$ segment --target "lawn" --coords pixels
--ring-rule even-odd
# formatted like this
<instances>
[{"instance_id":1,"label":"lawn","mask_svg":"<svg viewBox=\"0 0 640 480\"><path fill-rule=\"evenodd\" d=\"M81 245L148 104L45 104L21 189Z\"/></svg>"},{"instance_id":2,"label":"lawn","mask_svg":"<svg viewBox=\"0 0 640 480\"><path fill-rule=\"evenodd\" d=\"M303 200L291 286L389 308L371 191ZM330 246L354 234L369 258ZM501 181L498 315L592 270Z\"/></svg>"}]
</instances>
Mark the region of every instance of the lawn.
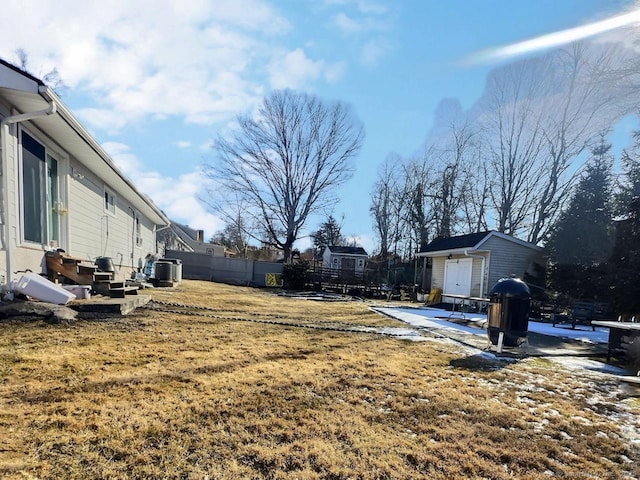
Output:
<instances>
[{"instance_id":1,"label":"lawn","mask_svg":"<svg viewBox=\"0 0 640 480\"><path fill-rule=\"evenodd\" d=\"M182 314L144 309L124 318L79 320L67 325L52 325L39 320L2 321L0 330L0 476L10 478L190 478L199 479L290 478L302 479L467 478L490 479L607 478L636 478L640 476L639 424L640 402L608 377L580 371L568 371L545 358L500 363L446 339L426 337L424 341L410 341L381 335L295 327L245 320L275 320L317 326L330 325L405 326L370 311L366 302L320 302L279 297L267 291L185 280L178 288L153 290L154 299L209 308L204 314Z\"/></svg>"}]
</instances>

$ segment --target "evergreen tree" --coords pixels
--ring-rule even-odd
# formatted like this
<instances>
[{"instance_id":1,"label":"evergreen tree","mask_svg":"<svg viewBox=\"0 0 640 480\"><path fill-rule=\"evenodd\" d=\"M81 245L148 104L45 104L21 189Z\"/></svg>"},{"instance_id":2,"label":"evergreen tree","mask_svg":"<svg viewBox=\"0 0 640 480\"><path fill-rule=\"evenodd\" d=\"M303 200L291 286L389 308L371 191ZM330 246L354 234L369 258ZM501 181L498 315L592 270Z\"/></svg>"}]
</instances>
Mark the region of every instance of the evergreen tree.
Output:
<instances>
[{"instance_id":1,"label":"evergreen tree","mask_svg":"<svg viewBox=\"0 0 640 480\"><path fill-rule=\"evenodd\" d=\"M562 212L545 245L551 260L554 264L591 266L607 260L613 247L612 214L612 158L609 152L611 145L602 142L592 150L592 157L586 165L567 208Z\"/></svg>"},{"instance_id":2,"label":"evergreen tree","mask_svg":"<svg viewBox=\"0 0 640 480\"><path fill-rule=\"evenodd\" d=\"M549 287L576 298L605 300L609 292L606 271L606 263L612 252L614 240L612 221L612 158L609 152L611 146L603 141L592 150L592 158L588 161L571 198L568 207L562 212L545 245L551 264L549 271Z\"/></svg>"},{"instance_id":3,"label":"evergreen tree","mask_svg":"<svg viewBox=\"0 0 640 480\"><path fill-rule=\"evenodd\" d=\"M344 244L345 240L341 232L341 226L331 214L327 219L327 220L320 224L318 230L312 233L311 236L313 241L313 245L317 252L321 253L325 246L339 246Z\"/></svg>"},{"instance_id":4,"label":"evergreen tree","mask_svg":"<svg viewBox=\"0 0 640 480\"><path fill-rule=\"evenodd\" d=\"M629 150L623 150L621 157L621 162L624 174L619 183L619 192L616 198L616 213L620 217L616 222L616 239L614 249L609 262L609 277L611 296L617 312L628 316L640 314L640 283L637 279L640 268L640 132L634 132L634 146Z\"/></svg>"},{"instance_id":5,"label":"evergreen tree","mask_svg":"<svg viewBox=\"0 0 640 480\"><path fill-rule=\"evenodd\" d=\"M609 262L611 295L618 313L630 316L640 314L640 282L638 282L638 273L640 269L640 197L636 197L630 201L626 218L617 221L616 240L613 253Z\"/></svg>"},{"instance_id":6,"label":"evergreen tree","mask_svg":"<svg viewBox=\"0 0 640 480\"><path fill-rule=\"evenodd\" d=\"M615 199L615 211L617 215L626 216L630 210L631 201L635 198L640 197L640 131L633 133L634 144L631 148L623 150L621 157L622 170L624 175L618 185L619 191Z\"/></svg>"}]
</instances>

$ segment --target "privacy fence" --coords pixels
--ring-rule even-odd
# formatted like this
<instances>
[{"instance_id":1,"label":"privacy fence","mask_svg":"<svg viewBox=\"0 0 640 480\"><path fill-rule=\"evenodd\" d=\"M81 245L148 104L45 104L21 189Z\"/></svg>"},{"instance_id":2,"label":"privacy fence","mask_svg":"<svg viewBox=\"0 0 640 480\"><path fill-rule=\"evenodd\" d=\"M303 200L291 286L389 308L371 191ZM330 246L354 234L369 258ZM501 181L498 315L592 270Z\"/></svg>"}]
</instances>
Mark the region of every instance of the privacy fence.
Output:
<instances>
[{"instance_id":1,"label":"privacy fence","mask_svg":"<svg viewBox=\"0 0 640 480\"><path fill-rule=\"evenodd\" d=\"M250 285L259 287L274 286L279 281L283 265L282 263L260 261L222 257L216 257L208 254L167 250L165 254L165 258L173 258L181 260L183 270L182 274L185 279L205 280L238 285Z\"/></svg>"}]
</instances>

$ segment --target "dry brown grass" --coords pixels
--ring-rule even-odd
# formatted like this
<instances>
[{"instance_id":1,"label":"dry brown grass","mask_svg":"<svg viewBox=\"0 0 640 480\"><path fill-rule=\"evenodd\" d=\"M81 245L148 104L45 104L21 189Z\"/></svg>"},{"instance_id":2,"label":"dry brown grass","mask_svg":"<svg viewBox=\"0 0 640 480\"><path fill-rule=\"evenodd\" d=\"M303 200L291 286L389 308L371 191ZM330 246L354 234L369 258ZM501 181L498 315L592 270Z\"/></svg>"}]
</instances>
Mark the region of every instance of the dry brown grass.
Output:
<instances>
[{"instance_id":1,"label":"dry brown grass","mask_svg":"<svg viewBox=\"0 0 640 480\"><path fill-rule=\"evenodd\" d=\"M145 311L114 321L80 321L67 327L39 322L4 322L0 327L0 476L19 478L289 478L309 479L430 478L638 478L640 454L628 439L640 407L636 401L624 401L616 384L568 373L542 360L500 364L464 352L452 344L439 341L410 342L378 335L313 330L203 317ZM369 311L365 302L325 303L279 298L262 291L189 280L176 289L156 290L154 296L162 300L267 315L281 314L291 319L350 322L365 325L401 325Z\"/></svg>"}]
</instances>

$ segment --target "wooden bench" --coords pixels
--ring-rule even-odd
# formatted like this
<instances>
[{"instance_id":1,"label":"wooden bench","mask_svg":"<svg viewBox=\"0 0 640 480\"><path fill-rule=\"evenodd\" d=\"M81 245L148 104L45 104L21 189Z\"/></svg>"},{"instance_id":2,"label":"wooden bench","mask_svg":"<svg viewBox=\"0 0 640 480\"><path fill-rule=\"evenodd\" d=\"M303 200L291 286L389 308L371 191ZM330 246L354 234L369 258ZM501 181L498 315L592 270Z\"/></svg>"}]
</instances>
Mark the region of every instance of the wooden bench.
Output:
<instances>
[{"instance_id":1,"label":"wooden bench","mask_svg":"<svg viewBox=\"0 0 640 480\"><path fill-rule=\"evenodd\" d=\"M595 328L592 321L599 321L610 320L613 316L607 303L594 301L580 300L576 300L572 302L567 314L554 314L552 320L554 328L557 324L564 323L571 324L572 329L576 329L576 325L583 325L591 327L594 332Z\"/></svg>"}]
</instances>

